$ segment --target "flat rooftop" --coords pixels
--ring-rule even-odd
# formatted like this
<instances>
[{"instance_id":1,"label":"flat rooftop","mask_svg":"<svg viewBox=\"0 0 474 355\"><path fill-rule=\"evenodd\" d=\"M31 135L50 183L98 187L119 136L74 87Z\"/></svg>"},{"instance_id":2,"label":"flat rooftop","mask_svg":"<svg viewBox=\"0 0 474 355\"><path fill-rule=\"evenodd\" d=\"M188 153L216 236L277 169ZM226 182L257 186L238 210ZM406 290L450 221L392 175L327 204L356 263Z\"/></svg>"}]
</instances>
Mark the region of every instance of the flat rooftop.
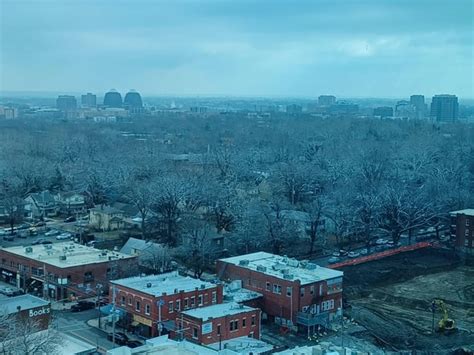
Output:
<instances>
[{"instance_id":1,"label":"flat rooftop","mask_svg":"<svg viewBox=\"0 0 474 355\"><path fill-rule=\"evenodd\" d=\"M293 258L289 258L285 256L280 256L264 252L257 252L249 254L222 259L220 261L228 263L268 275L274 277L286 280L300 280L302 285L314 283L319 281L342 277L344 272L327 268L305 261L299 261Z\"/></svg>"},{"instance_id":2,"label":"flat rooftop","mask_svg":"<svg viewBox=\"0 0 474 355\"><path fill-rule=\"evenodd\" d=\"M64 242L42 245L24 246L17 246L0 249L3 251L39 261L39 262L51 265L60 268L67 268L71 267L123 259L133 258L134 256L108 250L101 250L68 241Z\"/></svg>"},{"instance_id":3,"label":"flat rooftop","mask_svg":"<svg viewBox=\"0 0 474 355\"><path fill-rule=\"evenodd\" d=\"M216 287L215 284L186 276L187 277L179 275L177 271L168 273L156 275L139 276L110 281L111 283L122 286L155 296L161 296L165 293L169 295L181 292L181 291L186 292L194 291L196 288L201 289L208 289Z\"/></svg>"},{"instance_id":4,"label":"flat rooftop","mask_svg":"<svg viewBox=\"0 0 474 355\"><path fill-rule=\"evenodd\" d=\"M211 306L203 307L182 311L183 314L199 319L202 319L202 321L206 321L213 318L218 318L226 316L238 314L255 310L257 309L243 305L233 302L230 303L215 304Z\"/></svg>"},{"instance_id":5,"label":"flat rooftop","mask_svg":"<svg viewBox=\"0 0 474 355\"><path fill-rule=\"evenodd\" d=\"M27 294L0 300L0 313L12 314L18 312L18 307L21 307L21 310L27 310L35 308L40 307L48 306L50 303L40 298Z\"/></svg>"},{"instance_id":6,"label":"flat rooftop","mask_svg":"<svg viewBox=\"0 0 474 355\"><path fill-rule=\"evenodd\" d=\"M461 210L450 212L451 216L452 215L462 214L470 216L474 216L474 209L464 209L462 210Z\"/></svg>"}]
</instances>

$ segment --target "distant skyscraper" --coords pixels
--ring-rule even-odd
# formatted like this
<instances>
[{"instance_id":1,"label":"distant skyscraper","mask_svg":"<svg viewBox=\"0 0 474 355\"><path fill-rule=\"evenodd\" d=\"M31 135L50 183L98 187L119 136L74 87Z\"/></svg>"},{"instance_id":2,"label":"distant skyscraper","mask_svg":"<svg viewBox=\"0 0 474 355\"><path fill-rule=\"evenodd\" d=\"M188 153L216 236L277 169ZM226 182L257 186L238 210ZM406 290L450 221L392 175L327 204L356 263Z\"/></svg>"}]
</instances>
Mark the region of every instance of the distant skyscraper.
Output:
<instances>
[{"instance_id":1,"label":"distant skyscraper","mask_svg":"<svg viewBox=\"0 0 474 355\"><path fill-rule=\"evenodd\" d=\"M95 107L97 104L96 95L95 95L91 93L87 93L86 95L82 95L81 98L81 102L82 106L87 107Z\"/></svg>"},{"instance_id":2,"label":"distant skyscraper","mask_svg":"<svg viewBox=\"0 0 474 355\"><path fill-rule=\"evenodd\" d=\"M392 117L393 115L393 108L391 107L385 106L387 107L378 107L374 109L373 114L374 116L387 117Z\"/></svg>"},{"instance_id":3,"label":"distant skyscraper","mask_svg":"<svg viewBox=\"0 0 474 355\"><path fill-rule=\"evenodd\" d=\"M318 97L318 104L321 106L330 106L336 103L336 97L332 95L322 95Z\"/></svg>"},{"instance_id":4,"label":"distant skyscraper","mask_svg":"<svg viewBox=\"0 0 474 355\"><path fill-rule=\"evenodd\" d=\"M431 117L439 121L454 121L458 118L458 114L459 108L458 99L456 95L450 95L444 94L442 95L436 95L432 98L431 107Z\"/></svg>"},{"instance_id":5,"label":"distant skyscraper","mask_svg":"<svg viewBox=\"0 0 474 355\"><path fill-rule=\"evenodd\" d=\"M122 107L122 99L121 94L114 89L111 89L110 91L105 94L103 105L107 107L118 108Z\"/></svg>"},{"instance_id":6,"label":"distant skyscraper","mask_svg":"<svg viewBox=\"0 0 474 355\"><path fill-rule=\"evenodd\" d=\"M56 101L57 110L58 109L62 111L71 111L76 110L77 106L77 102L75 97L74 96L66 95L59 95Z\"/></svg>"},{"instance_id":7,"label":"distant skyscraper","mask_svg":"<svg viewBox=\"0 0 474 355\"><path fill-rule=\"evenodd\" d=\"M414 106L415 110L416 118L421 119L425 117L426 112L426 108L425 99L424 95L412 95L410 98L410 104Z\"/></svg>"},{"instance_id":8,"label":"distant skyscraper","mask_svg":"<svg viewBox=\"0 0 474 355\"><path fill-rule=\"evenodd\" d=\"M415 106L412 105L409 101L405 100L400 100L402 101L398 101L395 107L395 117L411 119L415 118L416 114L416 111Z\"/></svg>"},{"instance_id":9,"label":"distant skyscraper","mask_svg":"<svg viewBox=\"0 0 474 355\"><path fill-rule=\"evenodd\" d=\"M139 93L134 90L130 90L125 96L124 101L124 106L128 107L129 108L142 108L143 104L142 103L142 99Z\"/></svg>"}]
</instances>

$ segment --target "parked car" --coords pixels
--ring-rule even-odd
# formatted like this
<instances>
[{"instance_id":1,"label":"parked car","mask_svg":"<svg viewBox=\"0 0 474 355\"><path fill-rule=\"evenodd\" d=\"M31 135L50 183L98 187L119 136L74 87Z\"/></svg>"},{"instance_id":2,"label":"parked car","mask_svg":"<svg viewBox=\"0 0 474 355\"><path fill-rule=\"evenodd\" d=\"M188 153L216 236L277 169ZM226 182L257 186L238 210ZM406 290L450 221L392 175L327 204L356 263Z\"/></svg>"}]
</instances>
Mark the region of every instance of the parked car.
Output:
<instances>
[{"instance_id":1,"label":"parked car","mask_svg":"<svg viewBox=\"0 0 474 355\"><path fill-rule=\"evenodd\" d=\"M52 242L43 238L39 238L35 240L32 243L32 245L47 244L52 244Z\"/></svg>"},{"instance_id":2,"label":"parked car","mask_svg":"<svg viewBox=\"0 0 474 355\"><path fill-rule=\"evenodd\" d=\"M130 348L134 348L139 347L144 345L143 343L137 340L130 340L125 344Z\"/></svg>"},{"instance_id":3,"label":"parked car","mask_svg":"<svg viewBox=\"0 0 474 355\"><path fill-rule=\"evenodd\" d=\"M339 251L336 251L332 253L332 256L335 257L340 257L341 255Z\"/></svg>"},{"instance_id":4,"label":"parked car","mask_svg":"<svg viewBox=\"0 0 474 355\"><path fill-rule=\"evenodd\" d=\"M61 233L57 230L51 230L47 232L46 231L45 236L55 236L60 234Z\"/></svg>"},{"instance_id":5,"label":"parked car","mask_svg":"<svg viewBox=\"0 0 474 355\"><path fill-rule=\"evenodd\" d=\"M71 222L75 222L76 220L77 219L73 216L70 216L68 217L63 221L67 223Z\"/></svg>"},{"instance_id":6,"label":"parked car","mask_svg":"<svg viewBox=\"0 0 474 355\"><path fill-rule=\"evenodd\" d=\"M15 239L14 235L5 235L3 238L3 240L8 241L14 241L14 237Z\"/></svg>"},{"instance_id":7,"label":"parked car","mask_svg":"<svg viewBox=\"0 0 474 355\"><path fill-rule=\"evenodd\" d=\"M361 249L360 252L361 255L367 255L368 254L368 250L366 249Z\"/></svg>"},{"instance_id":8,"label":"parked car","mask_svg":"<svg viewBox=\"0 0 474 355\"><path fill-rule=\"evenodd\" d=\"M18 233L17 237L20 238L26 239L28 237L29 233L30 232L20 231L22 232Z\"/></svg>"},{"instance_id":9,"label":"parked car","mask_svg":"<svg viewBox=\"0 0 474 355\"><path fill-rule=\"evenodd\" d=\"M58 240L62 240L69 239L73 236L71 235L73 234L65 232L67 233L63 233L56 236L57 241Z\"/></svg>"},{"instance_id":10,"label":"parked car","mask_svg":"<svg viewBox=\"0 0 474 355\"><path fill-rule=\"evenodd\" d=\"M79 302L71 307L71 312L81 312L87 310L94 309L95 307L95 303L90 301L79 301Z\"/></svg>"},{"instance_id":11,"label":"parked car","mask_svg":"<svg viewBox=\"0 0 474 355\"><path fill-rule=\"evenodd\" d=\"M379 245L387 244L389 241L385 239L381 238L380 238L376 240L376 244Z\"/></svg>"},{"instance_id":12,"label":"parked car","mask_svg":"<svg viewBox=\"0 0 474 355\"><path fill-rule=\"evenodd\" d=\"M358 252L352 251L348 253L349 258L356 258L360 256L361 254Z\"/></svg>"},{"instance_id":13,"label":"parked car","mask_svg":"<svg viewBox=\"0 0 474 355\"><path fill-rule=\"evenodd\" d=\"M347 251L343 249L342 249L340 250L339 251L340 255L343 256L347 256L348 255L348 251Z\"/></svg>"},{"instance_id":14,"label":"parked car","mask_svg":"<svg viewBox=\"0 0 474 355\"><path fill-rule=\"evenodd\" d=\"M119 345L126 345L129 341L129 339L127 335L122 332L115 332L115 343ZM109 333L107 337L109 339L107 340L113 341L114 337L112 333Z\"/></svg>"},{"instance_id":15,"label":"parked car","mask_svg":"<svg viewBox=\"0 0 474 355\"><path fill-rule=\"evenodd\" d=\"M46 226L46 222L42 221L38 221L40 222L37 222L32 226L37 227L41 227Z\"/></svg>"},{"instance_id":16,"label":"parked car","mask_svg":"<svg viewBox=\"0 0 474 355\"><path fill-rule=\"evenodd\" d=\"M23 223L25 224L22 224L18 226L17 225L17 229L27 229L31 227L31 225L27 223Z\"/></svg>"},{"instance_id":17,"label":"parked car","mask_svg":"<svg viewBox=\"0 0 474 355\"><path fill-rule=\"evenodd\" d=\"M331 264L333 264L341 261L342 260L338 257L332 256L334 257L329 258L328 261Z\"/></svg>"}]
</instances>

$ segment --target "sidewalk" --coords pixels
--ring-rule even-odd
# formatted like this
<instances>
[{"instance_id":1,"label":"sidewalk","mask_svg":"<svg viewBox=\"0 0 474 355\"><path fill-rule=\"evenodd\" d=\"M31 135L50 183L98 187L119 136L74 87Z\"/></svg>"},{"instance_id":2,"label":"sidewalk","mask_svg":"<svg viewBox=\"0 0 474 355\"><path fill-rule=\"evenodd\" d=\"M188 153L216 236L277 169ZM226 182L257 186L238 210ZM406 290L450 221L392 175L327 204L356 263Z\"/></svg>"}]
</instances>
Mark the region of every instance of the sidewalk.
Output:
<instances>
[{"instance_id":1,"label":"sidewalk","mask_svg":"<svg viewBox=\"0 0 474 355\"><path fill-rule=\"evenodd\" d=\"M98 322L98 318L94 318L87 321L87 324L91 327L95 328L107 334L111 334L113 330L113 328L111 324L107 322L106 316L102 317L101 318L101 326L99 329ZM120 332L126 334L130 340L137 340L143 342L143 338L141 338L134 334L127 331L123 328L118 326L115 326L115 333Z\"/></svg>"}]
</instances>

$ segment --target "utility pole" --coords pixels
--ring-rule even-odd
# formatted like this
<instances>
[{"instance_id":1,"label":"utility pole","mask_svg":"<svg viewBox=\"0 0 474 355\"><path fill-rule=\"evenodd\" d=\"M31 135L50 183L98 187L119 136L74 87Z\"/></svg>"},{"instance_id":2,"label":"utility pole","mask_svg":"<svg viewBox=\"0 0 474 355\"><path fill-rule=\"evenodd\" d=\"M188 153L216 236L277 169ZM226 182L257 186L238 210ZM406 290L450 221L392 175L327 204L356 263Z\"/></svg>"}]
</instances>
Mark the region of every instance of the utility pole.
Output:
<instances>
[{"instance_id":1,"label":"utility pole","mask_svg":"<svg viewBox=\"0 0 474 355\"><path fill-rule=\"evenodd\" d=\"M96 305L99 313L98 322L98 328L101 329L101 318L100 301L100 297L102 293L102 284L98 283L96 286L96 294L97 298Z\"/></svg>"},{"instance_id":2,"label":"utility pole","mask_svg":"<svg viewBox=\"0 0 474 355\"><path fill-rule=\"evenodd\" d=\"M431 304L432 318L432 332L434 335L435 329L435 316L436 306L436 302L433 300Z\"/></svg>"},{"instance_id":3,"label":"utility pole","mask_svg":"<svg viewBox=\"0 0 474 355\"><path fill-rule=\"evenodd\" d=\"M112 319L112 323L113 327L112 332L112 339L113 345L115 348L115 331L116 315L115 311L116 293L116 288L114 284L112 288L113 294Z\"/></svg>"},{"instance_id":4,"label":"utility pole","mask_svg":"<svg viewBox=\"0 0 474 355\"><path fill-rule=\"evenodd\" d=\"M157 301L158 311L158 335L161 336L162 330L162 313L161 309L164 304L164 303L163 299L161 299Z\"/></svg>"}]
</instances>

